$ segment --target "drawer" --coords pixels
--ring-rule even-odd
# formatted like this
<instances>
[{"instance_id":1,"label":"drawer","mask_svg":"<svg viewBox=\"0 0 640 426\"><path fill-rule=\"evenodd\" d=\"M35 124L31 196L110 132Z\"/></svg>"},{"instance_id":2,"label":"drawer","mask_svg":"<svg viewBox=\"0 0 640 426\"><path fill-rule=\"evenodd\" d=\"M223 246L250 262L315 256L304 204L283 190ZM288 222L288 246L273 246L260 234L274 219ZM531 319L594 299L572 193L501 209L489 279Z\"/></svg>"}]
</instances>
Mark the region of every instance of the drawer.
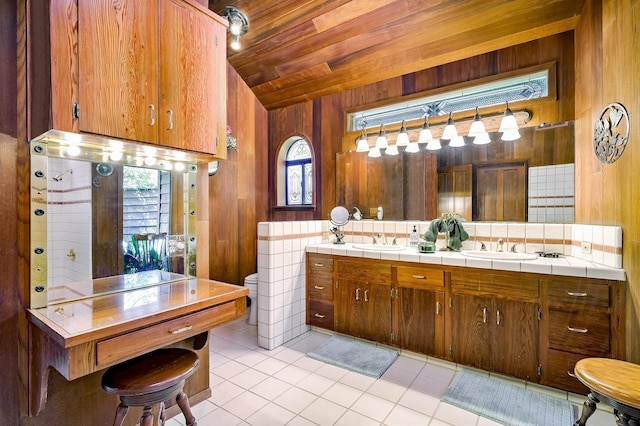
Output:
<instances>
[{"instance_id":1,"label":"drawer","mask_svg":"<svg viewBox=\"0 0 640 426\"><path fill-rule=\"evenodd\" d=\"M584 395L588 393L589 389L585 386L573 375L575 365L579 360L588 357L585 355L577 354L568 352L553 350L548 351L547 365L543 375L544 377L543 384L551 386Z\"/></svg>"},{"instance_id":2,"label":"drawer","mask_svg":"<svg viewBox=\"0 0 640 426\"><path fill-rule=\"evenodd\" d=\"M548 298L550 306L582 306L609 307L610 302L609 295L609 288L607 280L602 282L587 280L569 280L556 279L548 281Z\"/></svg>"},{"instance_id":3,"label":"drawer","mask_svg":"<svg viewBox=\"0 0 640 426\"><path fill-rule=\"evenodd\" d=\"M315 300L321 300L329 302L333 302L333 281L330 277L315 275L311 275L307 277L307 298Z\"/></svg>"},{"instance_id":4,"label":"drawer","mask_svg":"<svg viewBox=\"0 0 640 426\"><path fill-rule=\"evenodd\" d=\"M307 324L320 327L325 329L334 330L334 308L332 304L315 301L309 301L307 309Z\"/></svg>"},{"instance_id":5,"label":"drawer","mask_svg":"<svg viewBox=\"0 0 640 426\"><path fill-rule=\"evenodd\" d=\"M332 256L321 255L312 253L308 253L308 262L307 267L310 275L315 274L326 274L331 275L333 274L334 262Z\"/></svg>"},{"instance_id":6,"label":"drawer","mask_svg":"<svg viewBox=\"0 0 640 426\"><path fill-rule=\"evenodd\" d=\"M592 311L586 312L550 309L548 322L549 324L549 344L551 348L590 355L608 355L610 350L609 333L610 326L609 321L609 315L605 312L596 312Z\"/></svg>"},{"instance_id":7,"label":"drawer","mask_svg":"<svg viewBox=\"0 0 640 426\"><path fill-rule=\"evenodd\" d=\"M209 330L216 325L237 318L236 303L232 301L191 314L102 341L96 343L96 363L99 368L105 367L188 338Z\"/></svg>"},{"instance_id":8,"label":"drawer","mask_svg":"<svg viewBox=\"0 0 640 426\"><path fill-rule=\"evenodd\" d=\"M438 288L444 286L444 271L442 270L417 267L409 267L399 266L397 269L397 280L401 287L419 288L424 287Z\"/></svg>"},{"instance_id":9,"label":"drawer","mask_svg":"<svg viewBox=\"0 0 640 426\"><path fill-rule=\"evenodd\" d=\"M484 271L480 272L476 270L469 271L461 270L457 270L451 273L451 285L452 291L465 293L493 295L506 298L517 299L524 301L538 301L539 295L539 291L538 278L522 273L507 273L488 271Z\"/></svg>"},{"instance_id":10,"label":"drawer","mask_svg":"<svg viewBox=\"0 0 640 426\"><path fill-rule=\"evenodd\" d=\"M337 262L337 273L339 279L344 279L355 280L364 282L389 284L391 281L391 267L389 264L379 263L379 261L371 262L365 262L343 261L341 260Z\"/></svg>"}]
</instances>

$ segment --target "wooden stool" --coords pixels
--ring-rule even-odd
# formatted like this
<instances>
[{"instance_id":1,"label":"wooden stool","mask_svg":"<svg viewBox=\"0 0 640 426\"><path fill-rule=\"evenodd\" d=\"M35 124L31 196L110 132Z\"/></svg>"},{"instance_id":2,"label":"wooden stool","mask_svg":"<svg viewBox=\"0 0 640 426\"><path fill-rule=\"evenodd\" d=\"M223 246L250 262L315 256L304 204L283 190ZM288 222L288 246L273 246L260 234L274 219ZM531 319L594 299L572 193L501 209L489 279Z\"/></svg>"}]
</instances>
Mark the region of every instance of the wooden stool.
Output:
<instances>
[{"instance_id":1,"label":"wooden stool","mask_svg":"<svg viewBox=\"0 0 640 426\"><path fill-rule=\"evenodd\" d=\"M195 426L196 422L190 408L188 399L183 390L184 382L197 368L199 364L199 359L197 354L190 350L177 348L166 348L157 350L108 368L102 377L102 387L108 393L118 395L121 401L117 409L114 421L114 426L121 426L128 411L129 406L144 406L139 426L150 426L154 423L151 408L154 404L159 404L159 424L164 425L165 419L164 402L175 397L177 403L185 417L187 426Z\"/></svg>"},{"instance_id":2,"label":"wooden stool","mask_svg":"<svg viewBox=\"0 0 640 426\"><path fill-rule=\"evenodd\" d=\"M590 389L587 401L585 401L580 419L576 422L574 426L585 426L588 419L596 410L596 404L601 401L613 406L617 425L640 426L640 366L629 362L606 358L585 358L576 363L574 371L577 378Z\"/></svg>"}]
</instances>

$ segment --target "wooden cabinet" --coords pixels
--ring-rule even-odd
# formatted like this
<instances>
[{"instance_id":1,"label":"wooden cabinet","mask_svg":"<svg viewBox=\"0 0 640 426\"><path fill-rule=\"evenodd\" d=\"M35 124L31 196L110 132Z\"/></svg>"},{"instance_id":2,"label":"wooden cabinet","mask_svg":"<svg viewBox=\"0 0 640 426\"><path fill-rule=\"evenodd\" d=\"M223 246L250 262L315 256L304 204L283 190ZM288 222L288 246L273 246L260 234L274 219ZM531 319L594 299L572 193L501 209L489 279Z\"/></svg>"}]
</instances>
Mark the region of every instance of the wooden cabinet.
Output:
<instances>
[{"instance_id":1,"label":"wooden cabinet","mask_svg":"<svg viewBox=\"0 0 640 426\"><path fill-rule=\"evenodd\" d=\"M343 261L339 260L337 264L336 276L335 313L335 331L391 345L391 266L387 264L379 264L372 262Z\"/></svg>"},{"instance_id":2,"label":"wooden cabinet","mask_svg":"<svg viewBox=\"0 0 640 426\"><path fill-rule=\"evenodd\" d=\"M472 216L472 202L473 180L472 165L466 165L446 167L438 169L438 196L437 217L445 213L456 212L469 221Z\"/></svg>"},{"instance_id":3,"label":"wooden cabinet","mask_svg":"<svg viewBox=\"0 0 640 426\"><path fill-rule=\"evenodd\" d=\"M307 324L316 326L327 329L333 330L334 326L334 310L333 275L334 265L333 259L331 256L308 253L307 256L307 299L306 320Z\"/></svg>"},{"instance_id":4,"label":"wooden cabinet","mask_svg":"<svg viewBox=\"0 0 640 426\"><path fill-rule=\"evenodd\" d=\"M387 260L365 259L307 253L307 323L357 337L387 344L466 365L580 393L587 391L572 377L574 365L579 359L590 356L624 359L624 282L438 265L429 265Z\"/></svg>"},{"instance_id":5,"label":"wooden cabinet","mask_svg":"<svg viewBox=\"0 0 640 426\"><path fill-rule=\"evenodd\" d=\"M444 328L445 308L444 304L445 290L444 274L442 270L421 267L399 266L396 269L396 275L393 302L393 343L402 348L429 355L444 357Z\"/></svg>"},{"instance_id":6,"label":"wooden cabinet","mask_svg":"<svg viewBox=\"0 0 640 426\"><path fill-rule=\"evenodd\" d=\"M226 58L225 27L213 13L196 4L181 0L128 0L123 1L101 0L90 2L78 2L78 55L79 79L78 83L79 131L213 154L217 154L217 143L224 145L226 126ZM227 151L220 148L220 155Z\"/></svg>"},{"instance_id":7,"label":"wooden cabinet","mask_svg":"<svg viewBox=\"0 0 640 426\"><path fill-rule=\"evenodd\" d=\"M578 360L588 357L603 357L624 358L624 352L621 343L625 337L620 335L622 315L618 307L623 306L624 283L601 280L565 277L555 277L542 280L543 298L545 304L544 321L546 338L543 342L543 360L542 383L580 393L589 391L573 376L573 368Z\"/></svg>"},{"instance_id":8,"label":"wooden cabinet","mask_svg":"<svg viewBox=\"0 0 640 426\"><path fill-rule=\"evenodd\" d=\"M453 272L451 278L451 287L452 299L450 313L452 320L450 355L455 362L538 382L539 360L538 352L539 334L538 279L531 275L470 270Z\"/></svg>"},{"instance_id":9,"label":"wooden cabinet","mask_svg":"<svg viewBox=\"0 0 640 426\"><path fill-rule=\"evenodd\" d=\"M475 166L474 187L475 201L473 205L473 221L526 221L526 198L527 174L526 163L521 162L502 164L488 164Z\"/></svg>"}]
</instances>

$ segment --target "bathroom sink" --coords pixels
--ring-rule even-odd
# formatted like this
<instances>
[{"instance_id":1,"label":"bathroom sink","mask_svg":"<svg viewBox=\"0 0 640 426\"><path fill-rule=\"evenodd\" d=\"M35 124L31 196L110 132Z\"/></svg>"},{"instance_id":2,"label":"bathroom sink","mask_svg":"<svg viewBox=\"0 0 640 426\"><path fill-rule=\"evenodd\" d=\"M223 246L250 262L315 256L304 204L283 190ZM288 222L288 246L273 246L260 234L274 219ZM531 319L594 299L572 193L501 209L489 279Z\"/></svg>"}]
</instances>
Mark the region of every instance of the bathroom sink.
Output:
<instances>
[{"instance_id":1,"label":"bathroom sink","mask_svg":"<svg viewBox=\"0 0 640 426\"><path fill-rule=\"evenodd\" d=\"M524 253L502 252L492 251L470 250L462 251L459 253L468 257L487 259L492 260L506 260L517 261L534 260L540 257L536 254Z\"/></svg>"},{"instance_id":2,"label":"bathroom sink","mask_svg":"<svg viewBox=\"0 0 640 426\"><path fill-rule=\"evenodd\" d=\"M382 244L353 244L353 248L357 249L375 251L401 251L406 249L408 247L396 245Z\"/></svg>"}]
</instances>

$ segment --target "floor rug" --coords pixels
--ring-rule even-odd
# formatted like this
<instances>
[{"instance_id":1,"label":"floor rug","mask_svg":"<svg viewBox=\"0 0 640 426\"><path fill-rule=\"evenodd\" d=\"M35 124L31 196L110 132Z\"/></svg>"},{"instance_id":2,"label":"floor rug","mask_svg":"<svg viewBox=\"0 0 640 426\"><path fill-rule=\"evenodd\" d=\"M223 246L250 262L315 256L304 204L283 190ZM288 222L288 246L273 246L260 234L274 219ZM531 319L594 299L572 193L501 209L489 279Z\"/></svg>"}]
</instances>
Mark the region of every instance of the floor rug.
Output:
<instances>
[{"instance_id":1,"label":"floor rug","mask_svg":"<svg viewBox=\"0 0 640 426\"><path fill-rule=\"evenodd\" d=\"M373 377L378 378L390 367L398 356L398 352L388 348L376 346L372 344L352 339L339 336L333 336L306 354L311 358L354 371Z\"/></svg>"},{"instance_id":2,"label":"floor rug","mask_svg":"<svg viewBox=\"0 0 640 426\"><path fill-rule=\"evenodd\" d=\"M564 426L573 425L577 419L578 408L568 401L519 386L500 379L493 378L470 370L462 369L456 374L441 401L443 401L505 425L514 426Z\"/></svg>"}]
</instances>

